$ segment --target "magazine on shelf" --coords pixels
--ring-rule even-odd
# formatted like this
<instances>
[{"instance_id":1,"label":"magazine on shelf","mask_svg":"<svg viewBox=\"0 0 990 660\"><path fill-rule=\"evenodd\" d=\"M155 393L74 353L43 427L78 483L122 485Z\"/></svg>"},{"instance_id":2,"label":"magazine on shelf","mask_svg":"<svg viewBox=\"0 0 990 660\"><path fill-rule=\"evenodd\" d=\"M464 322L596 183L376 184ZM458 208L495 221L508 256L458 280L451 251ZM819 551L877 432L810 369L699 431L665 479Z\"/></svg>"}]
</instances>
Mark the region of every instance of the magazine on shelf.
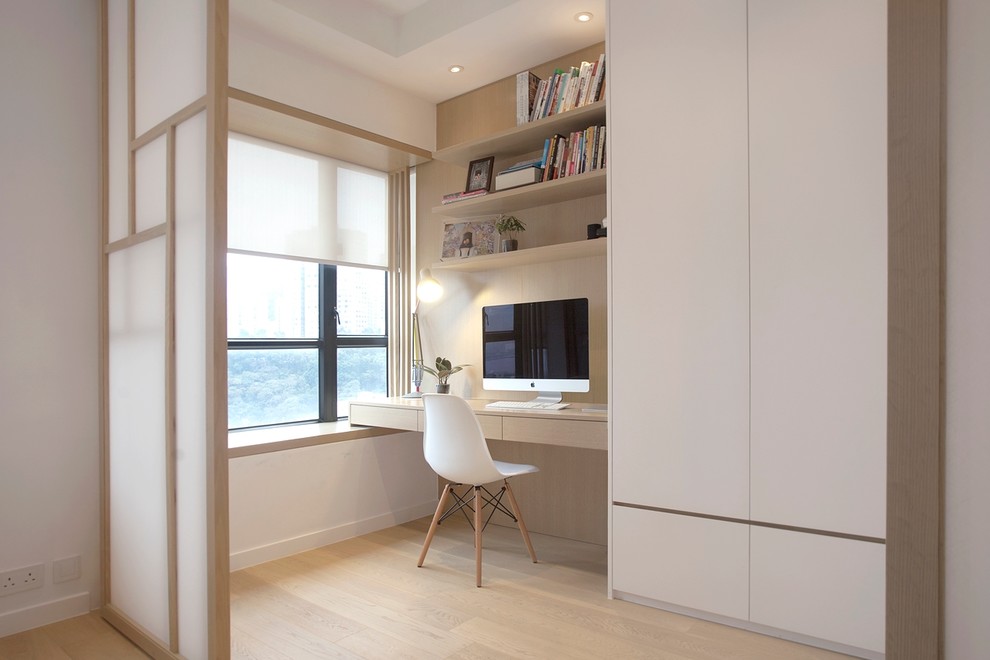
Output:
<instances>
[{"instance_id":1,"label":"magazine on shelf","mask_svg":"<svg viewBox=\"0 0 990 660\"><path fill-rule=\"evenodd\" d=\"M507 172L534 167L543 167L543 157L539 157L518 162L499 171L498 174L502 174Z\"/></svg>"},{"instance_id":2,"label":"magazine on shelf","mask_svg":"<svg viewBox=\"0 0 990 660\"><path fill-rule=\"evenodd\" d=\"M445 194L442 197L441 204L448 204L485 195L489 191L483 189L467 192L457 192Z\"/></svg>"},{"instance_id":3,"label":"magazine on shelf","mask_svg":"<svg viewBox=\"0 0 990 660\"><path fill-rule=\"evenodd\" d=\"M600 101L604 98L605 76L605 55L604 53L594 62L582 62L578 67L558 68L546 81L540 81L536 88L535 97L528 121L533 121Z\"/></svg>"}]
</instances>

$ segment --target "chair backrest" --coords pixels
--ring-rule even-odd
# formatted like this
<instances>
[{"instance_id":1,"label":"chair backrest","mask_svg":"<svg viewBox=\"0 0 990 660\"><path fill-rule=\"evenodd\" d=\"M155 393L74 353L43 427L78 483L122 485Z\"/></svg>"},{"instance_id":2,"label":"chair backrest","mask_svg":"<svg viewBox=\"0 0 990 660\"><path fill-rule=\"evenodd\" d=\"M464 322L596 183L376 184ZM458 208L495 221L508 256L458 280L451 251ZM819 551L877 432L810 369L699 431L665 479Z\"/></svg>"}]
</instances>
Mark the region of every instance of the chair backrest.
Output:
<instances>
[{"instance_id":1,"label":"chair backrest","mask_svg":"<svg viewBox=\"0 0 990 660\"><path fill-rule=\"evenodd\" d=\"M452 394L422 394L425 409L424 440L424 456L430 467L442 477L452 482L476 485L502 480L503 476L495 466L479 423L469 405L464 399Z\"/></svg>"}]
</instances>

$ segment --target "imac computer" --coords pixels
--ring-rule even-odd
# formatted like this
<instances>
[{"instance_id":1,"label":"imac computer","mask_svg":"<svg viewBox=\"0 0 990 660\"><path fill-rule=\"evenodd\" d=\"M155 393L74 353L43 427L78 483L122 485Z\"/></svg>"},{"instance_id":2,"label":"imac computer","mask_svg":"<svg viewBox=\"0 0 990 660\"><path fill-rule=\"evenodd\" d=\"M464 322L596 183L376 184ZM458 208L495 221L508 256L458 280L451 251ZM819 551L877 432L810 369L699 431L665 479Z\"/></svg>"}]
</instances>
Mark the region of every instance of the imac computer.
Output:
<instances>
[{"instance_id":1,"label":"imac computer","mask_svg":"<svg viewBox=\"0 0 990 660\"><path fill-rule=\"evenodd\" d=\"M524 391L538 394L534 402L547 405L560 403L563 392L588 392L590 387L589 364L589 315L587 297L562 300L529 302L485 306L482 310L483 388L487 390Z\"/></svg>"}]
</instances>

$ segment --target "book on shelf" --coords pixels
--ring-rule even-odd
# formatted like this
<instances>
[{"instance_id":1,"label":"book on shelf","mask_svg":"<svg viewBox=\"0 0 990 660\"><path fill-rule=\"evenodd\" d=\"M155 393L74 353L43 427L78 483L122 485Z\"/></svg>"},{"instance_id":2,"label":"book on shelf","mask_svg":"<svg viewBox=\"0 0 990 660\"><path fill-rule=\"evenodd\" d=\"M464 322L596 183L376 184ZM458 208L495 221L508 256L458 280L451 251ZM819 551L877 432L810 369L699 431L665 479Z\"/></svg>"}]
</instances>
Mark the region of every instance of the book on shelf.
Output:
<instances>
[{"instance_id":1,"label":"book on shelf","mask_svg":"<svg viewBox=\"0 0 990 660\"><path fill-rule=\"evenodd\" d=\"M605 78L605 56L603 52L595 62L582 62L578 67L559 68L546 80L542 80L537 84L529 118L530 122L600 101L604 98ZM517 76L517 112L519 108L519 80Z\"/></svg>"},{"instance_id":2,"label":"book on shelf","mask_svg":"<svg viewBox=\"0 0 990 660\"><path fill-rule=\"evenodd\" d=\"M545 140L544 147L541 159L541 167L546 168L548 160L550 147L552 138L546 138Z\"/></svg>"},{"instance_id":3,"label":"book on shelf","mask_svg":"<svg viewBox=\"0 0 990 660\"><path fill-rule=\"evenodd\" d=\"M550 79L548 79L542 95L538 100L534 107L534 111L533 120L549 116L551 107L558 95L560 82L560 78L565 72L561 69L556 69Z\"/></svg>"},{"instance_id":4,"label":"book on shelf","mask_svg":"<svg viewBox=\"0 0 990 660\"><path fill-rule=\"evenodd\" d=\"M595 159L598 169L603 169L607 166L606 159L606 150L605 146L606 142L606 126L600 127L600 132L598 136L598 142L596 146Z\"/></svg>"},{"instance_id":5,"label":"book on shelf","mask_svg":"<svg viewBox=\"0 0 990 660\"><path fill-rule=\"evenodd\" d=\"M497 174L495 180L495 189L499 191L526 185L538 182L542 180L543 169L535 165L524 168L504 171Z\"/></svg>"},{"instance_id":6,"label":"book on shelf","mask_svg":"<svg viewBox=\"0 0 990 660\"><path fill-rule=\"evenodd\" d=\"M570 69L561 75L558 87L558 91L553 106L550 110L550 115L562 113L566 100L566 98L573 83L573 78L576 77L574 68Z\"/></svg>"},{"instance_id":7,"label":"book on shelf","mask_svg":"<svg viewBox=\"0 0 990 660\"><path fill-rule=\"evenodd\" d=\"M479 197L488 193L488 190L483 189L467 192L457 192L445 194L442 197L441 203L444 205L468 199Z\"/></svg>"},{"instance_id":8,"label":"book on shelf","mask_svg":"<svg viewBox=\"0 0 990 660\"><path fill-rule=\"evenodd\" d=\"M584 130L571 132L568 136L557 134L547 139L544 148L544 172L541 181L549 181L604 168L605 162L606 126L590 126Z\"/></svg>"},{"instance_id":9,"label":"book on shelf","mask_svg":"<svg viewBox=\"0 0 990 660\"><path fill-rule=\"evenodd\" d=\"M582 90L587 87L594 69L595 63L587 62L582 62L579 68L572 68L568 88L563 100L562 111L568 111L584 104L584 100Z\"/></svg>"},{"instance_id":10,"label":"book on shelf","mask_svg":"<svg viewBox=\"0 0 990 660\"><path fill-rule=\"evenodd\" d=\"M569 109L579 107L584 104L587 94L587 90L590 84L591 72L595 64L587 62L582 62L581 69L579 74L578 81L569 100Z\"/></svg>"},{"instance_id":11,"label":"book on shelf","mask_svg":"<svg viewBox=\"0 0 990 660\"><path fill-rule=\"evenodd\" d=\"M521 125L527 123L532 113L534 103L536 99L538 88L543 81L529 70L516 74L516 117L517 125Z\"/></svg>"},{"instance_id":12,"label":"book on shelf","mask_svg":"<svg viewBox=\"0 0 990 660\"><path fill-rule=\"evenodd\" d=\"M562 141L567 139L561 134L556 134L547 139L545 146L544 171L542 178L543 181L548 181L556 178L555 174L556 166L558 162L558 155L561 148Z\"/></svg>"},{"instance_id":13,"label":"book on shelf","mask_svg":"<svg viewBox=\"0 0 990 660\"><path fill-rule=\"evenodd\" d=\"M589 87L586 96L587 99L593 99L589 102L593 102L604 98L605 62L605 56L603 53L599 58L591 77L589 81Z\"/></svg>"}]
</instances>

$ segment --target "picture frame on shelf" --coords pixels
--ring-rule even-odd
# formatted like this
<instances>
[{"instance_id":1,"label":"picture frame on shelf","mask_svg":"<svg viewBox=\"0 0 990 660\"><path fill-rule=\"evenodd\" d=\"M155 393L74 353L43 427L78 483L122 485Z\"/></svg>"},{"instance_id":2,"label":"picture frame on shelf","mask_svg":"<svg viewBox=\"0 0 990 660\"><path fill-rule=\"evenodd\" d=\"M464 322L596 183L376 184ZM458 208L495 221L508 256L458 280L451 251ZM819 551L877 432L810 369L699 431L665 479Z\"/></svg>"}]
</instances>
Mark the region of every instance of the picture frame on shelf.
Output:
<instances>
[{"instance_id":1,"label":"picture frame on shelf","mask_svg":"<svg viewBox=\"0 0 990 660\"><path fill-rule=\"evenodd\" d=\"M493 174L494 164L494 156L473 160L469 163L465 188L465 192L471 192L479 190L483 190L490 191L494 178Z\"/></svg>"},{"instance_id":2,"label":"picture frame on shelf","mask_svg":"<svg viewBox=\"0 0 990 660\"><path fill-rule=\"evenodd\" d=\"M488 219L445 224L442 237L441 254L441 261L455 261L477 256L495 254L499 236L493 219Z\"/></svg>"}]
</instances>

